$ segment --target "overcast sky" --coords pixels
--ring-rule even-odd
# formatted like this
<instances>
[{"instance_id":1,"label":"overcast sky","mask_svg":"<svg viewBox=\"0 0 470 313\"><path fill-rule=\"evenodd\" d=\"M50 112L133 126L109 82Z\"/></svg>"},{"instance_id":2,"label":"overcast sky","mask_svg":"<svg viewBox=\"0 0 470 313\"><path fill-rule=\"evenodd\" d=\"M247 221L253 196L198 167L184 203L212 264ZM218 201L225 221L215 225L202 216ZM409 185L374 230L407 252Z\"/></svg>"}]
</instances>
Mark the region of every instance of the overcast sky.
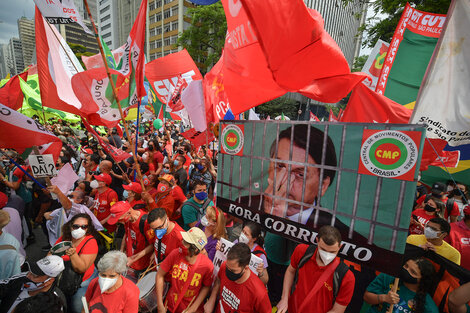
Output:
<instances>
[{"instance_id":1,"label":"overcast sky","mask_svg":"<svg viewBox=\"0 0 470 313\"><path fill-rule=\"evenodd\" d=\"M4 44L8 42L11 37L17 37L19 36L18 32L17 21L20 17L25 16L30 19L34 18L34 4L33 0L0 0L0 44Z\"/></svg>"}]
</instances>

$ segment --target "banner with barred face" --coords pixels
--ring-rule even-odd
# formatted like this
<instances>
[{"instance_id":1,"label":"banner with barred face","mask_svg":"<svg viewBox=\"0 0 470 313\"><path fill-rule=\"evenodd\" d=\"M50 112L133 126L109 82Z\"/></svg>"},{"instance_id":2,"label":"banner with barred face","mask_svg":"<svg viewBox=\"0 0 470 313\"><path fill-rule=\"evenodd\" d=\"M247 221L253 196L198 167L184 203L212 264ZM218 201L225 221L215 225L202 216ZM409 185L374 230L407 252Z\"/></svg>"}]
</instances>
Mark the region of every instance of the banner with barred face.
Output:
<instances>
[{"instance_id":1,"label":"banner with barred face","mask_svg":"<svg viewBox=\"0 0 470 313\"><path fill-rule=\"evenodd\" d=\"M394 275L398 274L405 246L424 138L424 128L416 125L382 124L349 124L338 122L319 122L312 124L307 122L263 121L245 121L221 122L217 185L217 205L231 215L261 224L268 232L265 238L265 246L267 253L279 262L288 262L291 252L289 247L293 241L314 245L319 228L324 225L333 225L339 229L344 242L339 255L348 260Z\"/></svg>"}]
</instances>

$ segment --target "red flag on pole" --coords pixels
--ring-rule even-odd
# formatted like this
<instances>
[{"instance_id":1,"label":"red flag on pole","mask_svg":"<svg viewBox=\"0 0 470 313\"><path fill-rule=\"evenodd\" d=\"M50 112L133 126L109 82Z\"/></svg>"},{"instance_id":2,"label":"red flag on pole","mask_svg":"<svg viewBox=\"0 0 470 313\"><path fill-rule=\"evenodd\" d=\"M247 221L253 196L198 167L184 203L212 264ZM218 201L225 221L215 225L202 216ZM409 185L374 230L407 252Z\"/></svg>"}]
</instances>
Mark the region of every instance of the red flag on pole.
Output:
<instances>
[{"instance_id":1,"label":"red flag on pole","mask_svg":"<svg viewBox=\"0 0 470 313\"><path fill-rule=\"evenodd\" d=\"M315 121L320 122L319 118L310 111L310 116L309 121Z\"/></svg>"},{"instance_id":2,"label":"red flag on pole","mask_svg":"<svg viewBox=\"0 0 470 313\"><path fill-rule=\"evenodd\" d=\"M21 108L23 101L23 94L20 85L19 76L25 81L27 80L28 72L25 72L14 76L6 83L0 89L0 102L6 106L15 110Z\"/></svg>"}]
</instances>

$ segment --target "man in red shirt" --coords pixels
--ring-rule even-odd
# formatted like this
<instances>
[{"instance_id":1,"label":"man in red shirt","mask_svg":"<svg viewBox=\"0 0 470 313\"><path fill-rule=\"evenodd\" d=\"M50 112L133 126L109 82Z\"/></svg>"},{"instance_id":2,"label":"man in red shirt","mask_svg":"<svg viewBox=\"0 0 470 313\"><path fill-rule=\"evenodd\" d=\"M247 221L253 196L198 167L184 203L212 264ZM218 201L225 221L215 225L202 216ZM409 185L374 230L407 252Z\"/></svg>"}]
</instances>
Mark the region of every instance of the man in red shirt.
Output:
<instances>
[{"instance_id":1,"label":"man in red shirt","mask_svg":"<svg viewBox=\"0 0 470 313\"><path fill-rule=\"evenodd\" d=\"M121 244L121 251L125 252L128 258L127 266L131 267L133 273L128 273L126 277L136 282L139 275L148 267L150 259L150 254L151 250L147 248L147 252L143 255L139 254L142 251L149 245L144 234L146 213L144 210L137 209L133 209L129 203L125 201L120 201L111 207L111 216L108 221L108 223L113 225L118 222L124 224L125 234ZM138 253L140 257L135 257Z\"/></svg>"},{"instance_id":2,"label":"man in red shirt","mask_svg":"<svg viewBox=\"0 0 470 313\"><path fill-rule=\"evenodd\" d=\"M164 260L172 251L179 248L183 248L181 231L182 233L184 231L179 225L169 219L164 208L156 208L148 214L145 234L149 243L151 244L151 250L154 250L156 264L158 264Z\"/></svg>"},{"instance_id":3,"label":"man in red shirt","mask_svg":"<svg viewBox=\"0 0 470 313\"><path fill-rule=\"evenodd\" d=\"M219 299L216 312L219 313L224 312L253 313L270 313L272 310L266 287L260 279L250 270L249 265L251 257L251 249L244 243L236 243L229 251L227 255L227 261L221 265L219 272L210 297L204 308L206 312L212 312L214 308L217 295L219 295Z\"/></svg>"},{"instance_id":4,"label":"man in red shirt","mask_svg":"<svg viewBox=\"0 0 470 313\"><path fill-rule=\"evenodd\" d=\"M446 205L449 198L445 194L447 188L445 184L441 182L437 182L433 184L431 191L431 195L439 199ZM458 203L454 202L450 211L450 215L446 207L444 211L444 219L448 220L451 223L455 222L460 214ZM424 208L425 199L427 195L424 195L416 200L417 206L414 208Z\"/></svg>"},{"instance_id":5,"label":"man in red shirt","mask_svg":"<svg viewBox=\"0 0 470 313\"><path fill-rule=\"evenodd\" d=\"M353 273L348 270L342 280L336 298L334 298L333 285L333 275L341 260L337 256L340 250L342 241L340 232L336 228L327 225L320 228L317 237L318 240L317 247L313 255L303 266L299 268L299 263L306 251L309 245L301 244L296 247L291 258L291 262L286 271L284 278L282 297L277 306L279 313L284 313L288 310L289 313L311 312L320 313L330 312L340 313L344 312L352 297L354 289L355 279ZM293 294L291 291L297 269L298 269L298 279Z\"/></svg>"},{"instance_id":6,"label":"man in red shirt","mask_svg":"<svg viewBox=\"0 0 470 313\"><path fill-rule=\"evenodd\" d=\"M466 205L463 210L464 219L460 221L455 223L451 223L451 230L449 236L445 237L445 240L456 249L460 252L461 256L461 266L470 271L470 205Z\"/></svg>"},{"instance_id":7,"label":"man in red shirt","mask_svg":"<svg viewBox=\"0 0 470 313\"><path fill-rule=\"evenodd\" d=\"M198 312L202 311L202 304L208 293L213 282L212 278L214 266L207 255L200 253L204 248L207 243L207 238L202 230L196 227L192 227L188 232L182 232L182 248L173 250L160 265L156 279L156 287L158 310L159 313L166 312L163 296L164 283L165 277L168 272L170 285L165 301L167 305L168 311L175 313L188 312Z\"/></svg>"},{"instance_id":8,"label":"man in red shirt","mask_svg":"<svg viewBox=\"0 0 470 313\"><path fill-rule=\"evenodd\" d=\"M131 207L135 209L143 209L147 210L145 202L142 199L141 195L142 191L142 187L140 183L138 182L131 182L131 183L127 185L123 185L123 187L127 192L127 197L126 199L128 203L130 203Z\"/></svg>"},{"instance_id":9,"label":"man in red shirt","mask_svg":"<svg viewBox=\"0 0 470 313\"><path fill-rule=\"evenodd\" d=\"M101 175L93 175L94 181L91 182L90 185L93 189L96 189L95 198L95 203L93 207L93 212L100 222L107 230L110 233L114 232L116 228L116 225L111 225L107 222L110 215L110 209L112 205L118 201L118 197L116 192L109 187L112 181L111 175L104 173L99 174Z\"/></svg>"}]
</instances>

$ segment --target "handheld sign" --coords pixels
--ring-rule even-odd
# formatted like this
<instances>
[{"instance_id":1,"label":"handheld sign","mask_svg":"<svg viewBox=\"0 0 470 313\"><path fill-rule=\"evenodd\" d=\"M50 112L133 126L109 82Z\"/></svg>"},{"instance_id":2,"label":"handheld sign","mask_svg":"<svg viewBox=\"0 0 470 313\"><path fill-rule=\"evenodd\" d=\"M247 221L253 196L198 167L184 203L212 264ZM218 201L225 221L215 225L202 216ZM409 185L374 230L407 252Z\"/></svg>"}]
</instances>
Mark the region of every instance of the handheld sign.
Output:
<instances>
[{"instance_id":1,"label":"handheld sign","mask_svg":"<svg viewBox=\"0 0 470 313\"><path fill-rule=\"evenodd\" d=\"M235 244L223 238L220 239L221 243L221 247L220 250L217 250L213 261L214 267L214 275L218 275L217 274L223 262L227 260L227 255L230 248ZM261 258L251 253L251 257L249 266L253 273L257 275L257 268L263 261Z\"/></svg>"},{"instance_id":2,"label":"handheld sign","mask_svg":"<svg viewBox=\"0 0 470 313\"><path fill-rule=\"evenodd\" d=\"M53 177L57 176L57 172L53 158L52 154L47 154L45 155L29 155L28 159L34 177L36 178L49 177Z\"/></svg>"}]
</instances>

